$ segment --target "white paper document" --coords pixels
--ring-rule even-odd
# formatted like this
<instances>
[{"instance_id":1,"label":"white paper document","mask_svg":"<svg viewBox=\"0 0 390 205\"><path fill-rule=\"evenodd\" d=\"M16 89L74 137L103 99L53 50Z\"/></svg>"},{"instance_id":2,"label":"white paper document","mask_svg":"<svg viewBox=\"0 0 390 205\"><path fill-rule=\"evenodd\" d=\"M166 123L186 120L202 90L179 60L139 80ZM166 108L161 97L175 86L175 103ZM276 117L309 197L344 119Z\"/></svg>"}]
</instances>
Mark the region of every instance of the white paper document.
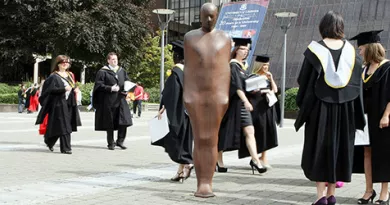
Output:
<instances>
[{"instance_id":1,"label":"white paper document","mask_svg":"<svg viewBox=\"0 0 390 205\"><path fill-rule=\"evenodd\" d=\"M363 146L370 145L369 134L368 127L367 123L365 127L364 126L364 131L358 130L356 130L355 139L355 145L358 146ZM367 121L367 115L365 115L366 123Z\"/></svg>"},{"instance_id":2,"label":"white paper document","mask_svg":"<svg viewBox=\"0 0 390 205\"><path fill-rule=\"evenodd\" d=\"M149 131L151 138L151 142L153 143L161 139L166 136L169 132L169 127L167 115L165 110L164 113L161 115L162 117L159 121L157 116L153 118L153 119L149 121Z\"/></svg>"},{"instance_id":3,"label":"white paper document","mask_svg":"<svg viewBox=\"0 0 390 205\"><path fill-rule=\"evenodd\" d=\"M124 84L124 89L126 92L133 88L135 85L136 87L136 84L130 81L125 81Z\"/></svg>"},{"instance_id":4,"label":"white paper document","mask_svg":"<svg viewBox=\"0 0 390 205\"><path fill-rule=\"evenodd\" d=\"M268 85L267 78L262 76L257 76L255 77L251 77L245 80L246 90L248 92L259 89L264 88L266 88Z\"/></svg>"}]
</instances>

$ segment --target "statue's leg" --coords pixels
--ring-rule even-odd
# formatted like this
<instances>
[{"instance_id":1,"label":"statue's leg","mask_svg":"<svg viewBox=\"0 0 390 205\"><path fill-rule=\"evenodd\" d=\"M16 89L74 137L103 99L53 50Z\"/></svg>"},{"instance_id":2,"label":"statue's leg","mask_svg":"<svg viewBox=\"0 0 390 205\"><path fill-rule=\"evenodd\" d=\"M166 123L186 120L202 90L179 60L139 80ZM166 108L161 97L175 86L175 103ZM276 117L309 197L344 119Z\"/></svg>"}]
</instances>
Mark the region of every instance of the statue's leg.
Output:
<instances>
[{"instance_id":1,"label":"statue's leg","mask_svg":"<svg viewBox=\"0 0 390 205\"><path fill-rule=\"evenodd\" d=\"M193 153L195 169L197 178L197 190L194 195L198 197L202 197L206 198L215 196L212 190L212 180L214 173L216 165L218 152L217 151L218 137L218 133L222 117L225 110L224 106L213 105L203 106L195 105L191 105L186 108L192 107L188 109L192 127L194 136L194 149Z\"/></svg>"}]
</instances>

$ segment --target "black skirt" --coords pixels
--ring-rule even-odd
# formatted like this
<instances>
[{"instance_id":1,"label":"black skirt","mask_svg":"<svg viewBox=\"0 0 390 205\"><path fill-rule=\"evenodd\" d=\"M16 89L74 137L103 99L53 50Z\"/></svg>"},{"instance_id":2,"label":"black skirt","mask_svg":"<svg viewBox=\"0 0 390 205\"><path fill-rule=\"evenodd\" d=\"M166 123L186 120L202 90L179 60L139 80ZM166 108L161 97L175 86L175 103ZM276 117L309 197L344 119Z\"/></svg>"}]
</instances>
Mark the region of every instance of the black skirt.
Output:
<instances>
[{"instance_id":1,"label":"black skirt","mask_svg":"<svg viewBox=\"0 0 390 205\"><path fill-rule=\"evenodd\" d=\"M350 182L351 178L353 162L355 131L355 112L354 101L350 102L335 104L327 103L317 99L314 105L311 113L305 125L305 138L302 156L302 167L305 175L309 180L319 182L327 182L334 183L337 181Z\"/></svg>"},{"instance_id":2,"label":"black skirt","mask_svg":"<svg viewBox=\"0 0 390 205\"><path fill-rule=\"evenodd\" d=\"M246 110L244 104L245 103L242 103L241 108L241 128L242 128L253 125L252 119L250 111Z\"/></svg>"}]
</instances>

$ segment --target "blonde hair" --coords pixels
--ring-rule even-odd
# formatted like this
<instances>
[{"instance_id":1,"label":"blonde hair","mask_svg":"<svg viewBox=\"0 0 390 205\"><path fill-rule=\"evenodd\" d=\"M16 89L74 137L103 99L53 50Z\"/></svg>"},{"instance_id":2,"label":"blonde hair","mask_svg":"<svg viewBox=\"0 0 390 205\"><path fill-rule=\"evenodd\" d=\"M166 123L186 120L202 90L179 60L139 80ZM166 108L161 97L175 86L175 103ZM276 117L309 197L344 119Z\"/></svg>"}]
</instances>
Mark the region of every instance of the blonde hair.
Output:
<instances>
[{"instance_id":1,"label":"blonde hair","mask_svg":"<svg viewBox=\"0 0 390 205\"><path fill-rule=\"evenodd\" d=\"M253 67L252 73L255 74L259 74L260 70L261 72L265 63L261 62L255 61Z\"/></svg>"},{"instance_id":2,"label":"blonde hair","mask_svg":"<svg viewBox=\"0 0 390 205\"><path fill-rule=\"evenodd\" d=\"M373 62L378 63L382 62L385 58L385 50L383 46L379 43L370 43L365 45L366 48L365 49L363 58L364 58L365 63L371 63Z\"/></svg>"}]
</instances>

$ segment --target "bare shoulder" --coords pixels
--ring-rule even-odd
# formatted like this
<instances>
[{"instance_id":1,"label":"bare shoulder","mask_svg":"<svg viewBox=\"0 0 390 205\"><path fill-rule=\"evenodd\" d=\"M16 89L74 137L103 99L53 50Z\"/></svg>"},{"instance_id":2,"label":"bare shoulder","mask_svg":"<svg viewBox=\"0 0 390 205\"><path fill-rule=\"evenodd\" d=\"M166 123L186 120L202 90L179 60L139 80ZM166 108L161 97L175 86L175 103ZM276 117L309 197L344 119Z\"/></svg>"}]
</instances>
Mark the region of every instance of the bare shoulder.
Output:
<instances>
[{"instance_id":1,"label":"bare shoulder","mask_svg":"<svg viewBox=\"0 0 390 205\"><path fill-rule=\"evenodd\" d=\"M215 33L215 35L219 38L230 42L231 41L231 37L225 32L221 30L216 30Z\"/></svg>"},{"instance_id":2,"label":"bare shoulder","mask_svg":"<svg viewBox=\"0 0 390 205\"><path fill-rule=\"evenodd\" d=\"M184 35L184 41L192 39L194 37L198 36L200 34L200 30L198 29L194 29L196 30L192 30L188 32Z\"/></svg>"}]
</instances>

